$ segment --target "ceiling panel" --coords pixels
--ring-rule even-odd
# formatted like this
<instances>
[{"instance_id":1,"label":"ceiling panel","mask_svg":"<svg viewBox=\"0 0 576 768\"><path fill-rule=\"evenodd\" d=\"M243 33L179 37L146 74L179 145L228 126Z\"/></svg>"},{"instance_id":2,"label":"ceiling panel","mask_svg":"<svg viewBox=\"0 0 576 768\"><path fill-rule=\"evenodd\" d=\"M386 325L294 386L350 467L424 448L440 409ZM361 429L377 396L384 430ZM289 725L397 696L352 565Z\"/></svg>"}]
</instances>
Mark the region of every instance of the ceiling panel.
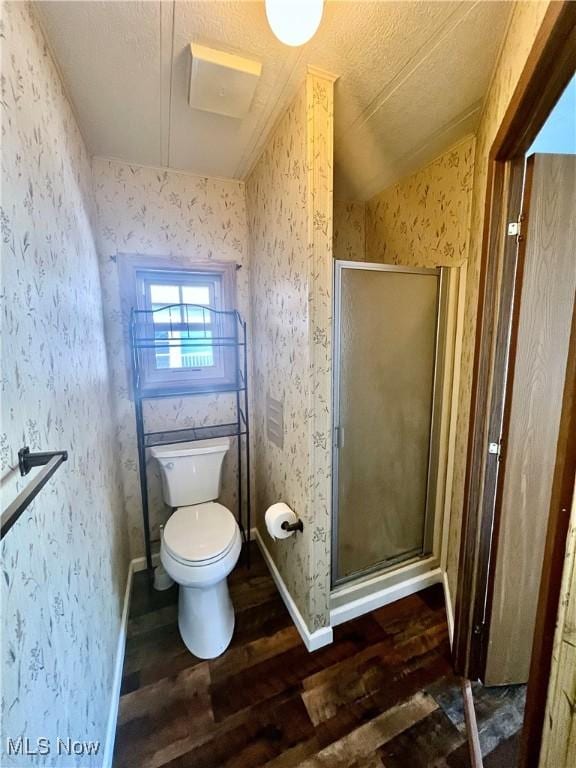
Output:
<instances>
[{"instance_id":1,"label":"ceiling panel","mask_svg":"<svg viewBox=\"0 0 576 768\"><path fill-rule=\"evenodd\" d=\"M251 2L178 2L175 7L175 24L172 87L171 130L169 158L173 167L219 176L242 177L242 163L270 114L277 115L273 107L301 52L282 45L271 32L266 21L263 3ZM264 64L250 113L241 121L192 109L188 105L187 95L191 61L189 47L191 40L206 46L256 59Z\"/></svg>"},{"instance_id":2,"label":"ceiling panel","mask_svg":"<svg viewBox=\"0 0 576 768\"><path fill-rule=\"evenodd\" d=\"M105 154L140 163L157 165L161 164L160 145L160 4L155 2L52 2L39 4L42 22L79 120L82 133L92 154Z\"/></svg>"},{"instance_id":3,"label":"ceiling panel","mask_svg":"<svg viewBox=\"0 0 576 768\"><path fill-rule=\"evenodd\" d=\"M336 111L335 134L336 138L347 132L351 126L371 112L381 92L392 85L402 74L417 62L450 21L466 5L461 2L339 2L327 8L333 11L324 21L318 35L310 44L312 48L310 56L319 61L318 65L339 75L336 90Z\"/></svg>"},{"instance_id":4,"label":"ceiling panel","mask_svg":"<svg viewBox=\"0 0 576 768\"><path fill-rule=\"evenodd\" d=\"M507 20L494 3L469 3L462 14L454 14L450 24L435 44L422 51L419 59L401 79L383 92L377 104L366 110L365 114L337 137L335 151L337 162L347 175L338 175L337 195L345 199L367 199L399 178L432 159L454 142L476 128L483 99Z\"/></svg>"},{"instance_id":5,"label":"ceiling panel","mask_svg":"<svg viewBox=\"0 0 576 768\"><path fill-rule=\"evenodd\" d=\"M36 4L91 153L121 158L130 162L169 167L204 175L244 179L258 158L273 127L295 94L310 64L338 75L335 100L335 194L342 199L364 199L437 155L476 127L479 110L505 29L511 4L504 2L389 2L329 0L318 34L307 45L293 49L280 43L270 31L261 0L206 0L199 2L41 2ZM191 41L260 60L264 67L250 113L242 121L191 109L188 104Z\"/></svg>"}]
</instances>

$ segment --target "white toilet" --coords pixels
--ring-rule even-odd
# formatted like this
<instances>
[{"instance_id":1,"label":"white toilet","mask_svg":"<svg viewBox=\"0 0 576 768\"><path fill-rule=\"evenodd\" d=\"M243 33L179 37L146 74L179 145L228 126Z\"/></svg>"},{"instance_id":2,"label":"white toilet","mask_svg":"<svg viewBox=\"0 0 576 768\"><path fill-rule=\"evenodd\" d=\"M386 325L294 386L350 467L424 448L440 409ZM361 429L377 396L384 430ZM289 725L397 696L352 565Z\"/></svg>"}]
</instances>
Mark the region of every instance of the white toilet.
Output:
<instances>
[{"instance_id":1,"label":"white toilet","mask_svg":"<svg viewBox=\"0 0 576 768\"><path fill-rule=\"evenodd\" d=\"M180 585L178 622L181 636L188 649L197 657L205 659L217 657L225 651L231 640L234 628L234 610L229 594L227 578L237 562L241 551L241 533L235 518L227 508L215 502L219 495L223 459L230 446L228 438L221 438L152 447L149 453L160 463L164 501L175 510L165 525L160 554L162 564L169 575Z\"/></svg>"}]
</instances>

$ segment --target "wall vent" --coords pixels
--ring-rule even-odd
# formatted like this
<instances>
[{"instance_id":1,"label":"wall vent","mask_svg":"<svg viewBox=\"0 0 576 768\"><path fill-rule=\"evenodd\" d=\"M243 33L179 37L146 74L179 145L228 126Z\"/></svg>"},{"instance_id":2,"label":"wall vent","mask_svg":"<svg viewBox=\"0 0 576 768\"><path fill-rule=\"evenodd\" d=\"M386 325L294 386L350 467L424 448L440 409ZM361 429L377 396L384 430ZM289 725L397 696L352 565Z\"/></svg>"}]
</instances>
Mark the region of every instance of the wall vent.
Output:
<instances>
[{"instance_id":1,"label":"wall vent","mask_svg":"<svg viewBox=\"0 0 576 768\"><path fill-rule=\"evenodd\" d=\"M190 47L192 59L189 94L189 103L192 108L237 119L245 117L249 111L260 75L262 66L260 62L192 43Z\"/></svg>"},{"instance_id":2,"label":"wall vent","mask_svg":"<svg viewBox=\"0 0 576 768\"><path fill-rule=\"evenodd\" d=\"M273 398L268 393L267 400L266 416L267 430L267 434L268 440L282 450L284 443L284 417L283 413L284 407L284 402Z\"/></svg>"}]
</instances>

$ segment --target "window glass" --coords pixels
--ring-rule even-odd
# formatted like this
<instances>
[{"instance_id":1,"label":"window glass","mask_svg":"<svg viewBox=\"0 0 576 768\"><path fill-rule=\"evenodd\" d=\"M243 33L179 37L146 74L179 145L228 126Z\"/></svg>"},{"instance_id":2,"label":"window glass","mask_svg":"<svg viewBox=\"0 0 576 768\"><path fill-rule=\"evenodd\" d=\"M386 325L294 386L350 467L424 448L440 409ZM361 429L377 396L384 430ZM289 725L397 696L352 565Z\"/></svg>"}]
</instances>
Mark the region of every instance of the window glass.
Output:
<instances>
[{"instance_id":1,"label":"window glass","mask_svg":"<svg viewBox=\"0 0 576 768\"><path fill-rule=\"evenodd\" d=\"M210 325L212 321L213 313L200 307L186 305L188 306L183 307L184 322L189 323L197 323L203 326Z\"/></svg>"},{"instance_id":2,"label":"window glass","mask_svg":"<svg viewBox=\"0 0 576 768\"><path fill-rule=\"evenodd\" d=\"M161 306L180 303L180 297L179 286L175 285L155 284L150 284L150 296L152 304Z\"/></svg>"},{"instance_id":3,"label":"window glass","mask_svg":"<svg viewBox=\"0 0 576 768\"><path fill-rule=\"evenodd\" d=\"M212 313L194 305L200 305L215 308L214 303L212 285L185 285L151 284L149 288L151 309L154 310L153 320L155 324L198 323L206 326L212 322ZM189 306L172 306L185 304Z\"/></svg>"},{"instance_id":4,"label":"window glass","mask_svg":"<svg viewBox=\"0 0 576 768\"><path fill-rule=\"evenodd\" d=\"M159 340L166 340L166 346L162 345L155 348L156 369L176 369L213 367L215 363L214 356L214 349L211 343L212 333L203 331L182 332L178 331L162 331L156 330L155 337Z\"/></svg>"},{"instance_id":5,"label":"window glass","mask_svg":"<svg viewBox=\"0 0 576 768\"><path fill-rule=\"evenodd\" d=\"M162 304L152 304L150 309L155 310L153 314L153 322L158 325L167 324L173 325L182 322L181 311L179 306L176 307L172 306L166 307Z\"/></svg>"},{"instance_id":6,"label":"window glass","mask_svg":"<svg viewBox=\"0 0 576 768\"><path fill-rule=\"evenodd\" d=\"M209 286L205 286L197 285L193 286L187 285L182 285L182 294L183 302L191 304L211 305L211 298Z\"/></svg>"},{"instance_id":7,"label":"window glass","mask_svg":"<svg viewBox=\"0 0 576 768\"><path fill-rule=\"evenodd\" d=\"M152 310L154 310L153 319L155 324L167 323L173 324L182 322L181 314L181 310L179 306L172 306L181 304L180 291L180 287L176 285L154 284L149 285L150 297L150 305Z\"/></svg>"},{"instance_id":8,"label":"window glass","mask_svg":"<svg viewBox=\"0 0 576 768\"><path fill-rule=\"evenodd\" d=\"M183 344L181 352L181 366L194 368L203 367L209 367L214 365L214 349L210 342L212 336L212 332L196 331L191 331L189 335L191 339L187 337L183 340Z\"/></svg>"}]
</instances>

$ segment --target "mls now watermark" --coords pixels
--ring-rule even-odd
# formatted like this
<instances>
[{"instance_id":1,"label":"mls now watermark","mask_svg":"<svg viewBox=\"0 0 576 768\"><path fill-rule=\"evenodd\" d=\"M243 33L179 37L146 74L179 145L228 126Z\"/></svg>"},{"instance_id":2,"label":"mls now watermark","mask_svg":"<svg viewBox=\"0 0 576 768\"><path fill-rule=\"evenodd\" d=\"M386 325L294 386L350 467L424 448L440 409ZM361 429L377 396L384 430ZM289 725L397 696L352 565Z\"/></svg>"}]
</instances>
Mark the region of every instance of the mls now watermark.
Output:
<instances>
[{"instance_id":1,"label":"mls now watermark","mask_svg":"<svg viewBox=\"0 0 576 768\"><path fill-rule=\"evenodd\" d=\"M76 756L76 757L97 755L100 749L100 741L76 740L69 737L57 737L53 739L46 737L39 737L35 739L21 736L16 738L7 737L5 746L6 754L10 756Z\"/></svg>"}]
</instances>

